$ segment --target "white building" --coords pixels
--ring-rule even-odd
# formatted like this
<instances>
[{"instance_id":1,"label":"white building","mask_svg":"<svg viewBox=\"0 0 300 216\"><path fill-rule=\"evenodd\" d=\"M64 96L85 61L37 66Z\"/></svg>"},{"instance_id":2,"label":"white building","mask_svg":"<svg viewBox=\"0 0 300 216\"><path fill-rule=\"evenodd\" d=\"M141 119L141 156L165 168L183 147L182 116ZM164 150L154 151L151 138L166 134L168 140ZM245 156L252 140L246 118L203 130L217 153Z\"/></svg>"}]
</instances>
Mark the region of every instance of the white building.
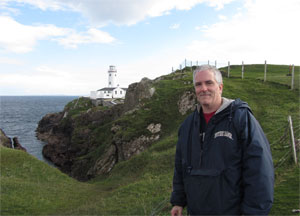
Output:
<instances>
[{"instance_id":1,"label":"white building","mask_svg":"<svg viewBox=\"0 0 300 216\"><path fill-rule=\"evenodd\" d=\"M110 66L108 72L108 87L103 88L96 91L91 91L90 96L91 99L98 99L117 98L125 98L127 88L122 88L118 86L120 85L116 85L117 73L115 66Z\"/></svg>"}]
</instances>

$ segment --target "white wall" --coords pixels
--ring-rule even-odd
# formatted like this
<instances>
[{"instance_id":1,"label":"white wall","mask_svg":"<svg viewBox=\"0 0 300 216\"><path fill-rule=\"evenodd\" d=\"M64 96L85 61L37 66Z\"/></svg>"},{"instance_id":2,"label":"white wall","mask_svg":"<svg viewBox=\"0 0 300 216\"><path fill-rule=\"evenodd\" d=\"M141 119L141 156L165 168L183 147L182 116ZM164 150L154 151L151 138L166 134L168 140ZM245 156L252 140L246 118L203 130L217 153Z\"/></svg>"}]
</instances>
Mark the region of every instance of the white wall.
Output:
<instances>
[{"instance_id":1,"label":"white wall","mask_svg":"<svg viewBox=\"0 0 300 216\"><path fill-rule=\"evenodd\" d=\"M104 91L98 91L97 98L112 98L112 91L106 91L108 90Z\"/></svg>"},{"instance_id":2,"label":"white wall","mask_svg":"<svg viewBox=\"0 0 300 216\"><path fill-rule=\"evenodd\" d=\"M97 93L99 92L95 91L91 91L90 94L90 98L92 99L96 99L97 97Z\"/></svg>"},{"instance_id":3,"label":"white wall","mask_svg":"<svg viewBox=\"0 0 300 216\"><path fill-rule=\"evenodd\" d=\"M114 89L112 93L113 93L113 98L125 98L126 92L126 91L119 87L118 87Z\"/></svg>"},{"instance_id":4,"label":"white wall","mask_svg":"<svg viewBox=\"0 0 300 216\"><path fill-rule=\"evenodd\" d=\"M103 91L105 90L97 91L91 91L90 93L90 97L91 99L104 98L104 99L109 98L125 98L126 92L126 90L121 89L123 88L117 87L114 89L109 91L107 90Z\"/></svg>"},{"instance_id":5,"label":"white wall","mask_svg":"<svg viewBox=\"0 0 300 216\"><path fill-rule=\"evenodd\" d=\"M108 80L108 87L113 87L111 88L116 87L116 79L117 73L112 71L109 71Z\"/></svg>"}]
</instances>

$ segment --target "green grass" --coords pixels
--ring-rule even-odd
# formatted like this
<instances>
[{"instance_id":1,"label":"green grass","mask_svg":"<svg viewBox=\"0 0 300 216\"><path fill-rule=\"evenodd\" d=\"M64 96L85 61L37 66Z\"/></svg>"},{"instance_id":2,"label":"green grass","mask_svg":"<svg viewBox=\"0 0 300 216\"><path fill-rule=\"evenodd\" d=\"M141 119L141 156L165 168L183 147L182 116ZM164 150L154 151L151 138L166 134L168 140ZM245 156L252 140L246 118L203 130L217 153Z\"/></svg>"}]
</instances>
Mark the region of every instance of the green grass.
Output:
<instances>
[{"instance_id":1,"label":"green grass","mask_svg":"<svg viewBox=\"0 0 300 216\"><path fill-rule=\"evenodd\" d=\"M169 203L170 194L172 189L172 179L174 164L175 147L177 139L177 130L184 117L178 112L177 102L183 91L193 91L192 84L183 84L191 79L191 72L187 73L176 73L165 76L163 80L154 84L156 89L155 95L149 100L144 101L144 109L140 109L113 122L98 126L89 127L91 131L91 142L95 144L91 151L86 156L82 156L77 160L90 158L91 163L104 152L105 147L110 144L112 137L109 133L112 124L118 124L125 129L119 132L120 137L127 139L137 137L146 132L146 128L149 123L162 123L162 138L153 144L144 152L133 157L129 160L118 162L109 175L98 176L88 182L79 182L23 152L9 149L1 148L1 215L146 215L169 214L171 207ZM247 101L263 128L270 142L274 164L276 168L275 200L271 215L284 215L291 214L291 209L299 209L299 166L294 165L290 151L289 135L283 136L286 132L287 116L292 114L296 138L299 139L299 90L291 90L285 85L272 82L263 82L255 78L248 77L243 80L236 78L224 78L224 89L223 96L231 98L240 98ZM283 137L283 142L277 141ZM79 114L74 111L75 115Z\"/></svg>"},{"instance_id":2,"label":"green grass","mask_svg":"<svg viewBox=\"0 0 300 216\"><path fill-rule=\"evenodd\" d=\"M89 109L92 109L93 107L91 100L88 98L81 97L79 98L74 100L69 103L65 106L65 111L69 112L68 113L69 118L70 116L74 118L79 115L83 112L85 112Z\"/></svg>"},{"instance_id":3,"label":"green grass","mask_svg":"<svg viewBox=\"0 0 300 216\"><path fill-rule=\"evenodd\" d=\"M1 215L30 215L51 214L55 214L63 209L63 210L75 208L89 197L86 193L90 185L86 183L81 183L60 172L58 169L51 167L47 164L40 161L28 154L21 151L0 147L1 155Z\"/></svg>"},{"instance_id":4,"label":"green grass","mask_svg":"<svg viewBox=\"0 0 300 216\"><path fill-rule=\"evenodd\" d=\"M279 83L284 85L291 86L291 82L292 76L291 77L292 70L290 66L288 65L267 65L267 73L266 80L269 82ZM265 65L263 64L258 64L254 65L244 65L244 78L248 78L264 80L264 69ZM242 76L242 66L240 65L231 65L230 68L230 77L241 78ZM299 90L300 86L300 66L295 66L294 71L294 88ZM222 67L224 68L220 68L220 70L224 71L227 76L228 72L228 67Z\"/></svg>"},{"instance_id":5,"label":"green grass","mask_svg":"<svg viewBox=\"0 0 300 216\"><path fill-rule=\"evenodd\" d=\"M300 209L300 195L299 197L300 192L299 188L300 172L300 168L298 167L293 167L286 169L284 172L284 178L282 178L282 180L277 183L275 190L275 194L273 208L272 207L271 215L298 215L292 213L292 210L296 209Z\"/></svg>"}]
</instances>

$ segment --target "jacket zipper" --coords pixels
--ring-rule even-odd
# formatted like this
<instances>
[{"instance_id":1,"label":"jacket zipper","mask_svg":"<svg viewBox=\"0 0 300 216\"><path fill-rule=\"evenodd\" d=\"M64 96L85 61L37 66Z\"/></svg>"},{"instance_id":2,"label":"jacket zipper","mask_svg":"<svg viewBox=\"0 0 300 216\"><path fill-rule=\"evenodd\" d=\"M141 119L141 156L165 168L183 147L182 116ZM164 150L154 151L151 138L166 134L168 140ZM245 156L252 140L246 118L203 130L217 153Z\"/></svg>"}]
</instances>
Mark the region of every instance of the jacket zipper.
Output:
<instances>
[{"instance_id":1,"label":"jacket zipper","mask_svg":"<svg viewBox=\"0 0 300 216\"><path fill-rule=\"evenodd\" d=\"M199 162L199 168L201 168L202 160L203 150L203 146L205 135L205 133L201 133L200 138L200 152L199 159L200 157Z\"/></svg>"}]
</instances>

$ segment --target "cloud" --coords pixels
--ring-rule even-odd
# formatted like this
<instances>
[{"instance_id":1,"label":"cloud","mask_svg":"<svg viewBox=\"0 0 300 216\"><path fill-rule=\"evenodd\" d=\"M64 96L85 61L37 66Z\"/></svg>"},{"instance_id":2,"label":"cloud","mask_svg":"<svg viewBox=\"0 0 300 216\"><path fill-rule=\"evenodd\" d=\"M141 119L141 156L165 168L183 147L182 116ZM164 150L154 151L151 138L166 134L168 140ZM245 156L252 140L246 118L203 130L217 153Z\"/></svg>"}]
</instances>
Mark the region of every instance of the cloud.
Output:
<instances>
[{"instance_id":1,"label":"cloud","mask_svg":"<svg viewBox=\"0 0 300 216\"><path fill-rule=\"evenodd\" d=\"M274 63L282 63L287 64L299 62L298 53L300 46L299 40L300 36L300 32L297 26L300 19L300 2L296 0L284 1L259 0L255 1L246 1L244 8L244 13L240 12L234 16L220 21L200 30L204 33L203 39L192 41L187 47L187 55L189 59L195 58L217 60L225 62L236 60L239 64L243 60L246 62L258 63L267 60Z\"/></svg>"},{"instance_id":2,"label":"cloud","mask_svg":"<svg viewBox=\"0 0 300 216\"><path fill-rule=\"evenodd\" d=\"M59 69L55 69L50 67L46 65L41 65L37 67L36 66L35 72L36 70L37 74L43 74L43 76L47 75L48 76L53 76L60 77L71 78L65 75L69 73L66 73L66 71Z\"/></svg>"},{"instance_id":3,"label":"cloud","mask_svg":"<svg viewBox=\"0 0 300 216\"><path fill-rule=\"evenodd\" d=\"M202 31L209 28L208 27L207 25L202 25L204 26L197 26L196 25L195 30L202 30Z\"/></svg>"},{"instance_id":4,"label":"cloud","mask_svg":"<svg viewBox=\"0 0 300 216\"><path fill-rule=\"evenodd\" d=\"M40 74L40 75L31 76L26 74L7 74L1 75L0 86L0 90L4 95L11 94L10 88L14 85L13 92L14 95L54 95L63 93L67 95L81 95L89 93L88 89L90 89L88 82L85 82L74 79L67 79L56 77L51 75L49 76ZM9 92L6 92L8 88Z\"/></svg>"},{"instance_id":5,"label":"cloud","mask_svg":"<svg viewBox=\"0 0 300 216\"><path fill-rule=\"evenodd\" d=\"M177 29L181 26L179 25L181 24L177 23L172 25L168 28L173 29Z\"/></svg>"},{"instance_id":6,"label":"cloud","mask_svg":"<svg viewBox=\"0 0 300 216\"><path fill-rule=\"evenodd\" d=\"M0 41L0 47L6 50L18 53L23 53L31 51L38 40L46 39L52 36L60 36L65 34L65 30L60 28L55 27L54 25L34 26L29 26L23 25L17 22L11 18L7 16L0 16L0 24L1 28Z\"/></svg>"},{"instance_id":7,"label":"cloud","mask_svg":"<svg viewBox=\"0 0 300 216\"><path fill-rule=\"evenodd\" d=\"M132 25L149 17L155 17L170 14L172 10L189 10L193 7L198 4L204 3L219 10L223 8L225 4L228 4L235 0L115 0L111 1L105 0L56 0L2 0L4 3L13 2L23 3L32 5L42 10L71 10L79 13L88 18L93 25L103 26L109 23L113 23L117 25Z\"/></svg>"},{"instance_id":8,"label":"cloud","mask_svg":"<svg viewBox=\"0 0 300 216\"><path fill-rule=\"evenodd\" d=\"M98 70L99 68L95 69L93 68L73 66L62 65L50 66L46 64L43 64L30 69L30 73L26 71L30 68L21 68L18 73L13 73L5 72L1 74L0 85L0 90L1 94L6 95L56 95L60 94L73 95L88 95L91 90L93 90L93 85L95 89L99 88L99 82L101 82L101 75ZM82 74L86 74L83 77Z\"/></svg>"},{"instance_id":9,"label":"cloud","mask_svg":"<svg viewBox=\"0 0 300 216\"><path fill-rule=\"evenodd\" d=\"M0 6L6 7L7 6L12 2L18 3L20 5L24 4L28 4L36 7L42 10L62 10L67 9L68 6L65 4L63 0L1 0Z\"/></svg>"},{"instance_id":10,"label":"cloud","mask_svg":"<svg viewBox=\"0 0 300 216\"><path fill-rule=\"evenodd\" d=\"M232 0L210 0L206 2L208 3L208 5L215 8L216 10L220 10L223 9L223 8L225 4L228 4L234 1Z\"/></svg>"},{"instance_id":11,"label":"cloud","mask_svg":"<svg viewBox=\"0 0 300 216\"><path fill-rule=\"evenodd\" d=\"M227 17L223 15L219 15L218 18L221 20L227 20Z\"/></svg>"},{"instance_id":12,"label":"cloud","mask_svg":"<svg viewBox=\"0 0 300 216\"><path fill-rule=\"evenodd\" d=\"M112 36L105 32L98 30L94 28L92 28L85 32L81 33L73 32L65 37L62 38L54 39L64 46L70 48L77 48L77 45L81 44L96 43L111 43L116 40Z\"/></svg>"},{"instance_id":13,"label":"cloud","mask_svg":"<svg viewBox=\"0 0 300 216\"><path fill-rule=\"evenodd\" d=\"M56 41L60 44L66 47L76 48L78 44L99 43L112 43L115 39L107 33L94 28L90 28L85 32L77 32L71 29L57 27L53 25L44 25L32 26L20 24L10 17L6 16L0 16L0 24L1 28L0 41L0 48L11 52L20 53L24 53L32 51L38 40L50 40Z\"/></svg>"},{"instance_id":14,"label":"cloud","mask_svg":"<svg viewBox=\"0 0 300 216\"><path fill-rule=\"evenodd\" d=\"M23 61L16 59L4 57L0 57L0 64L15 65L22 65L23 63Z\"/></svg>"}]
</instances>

